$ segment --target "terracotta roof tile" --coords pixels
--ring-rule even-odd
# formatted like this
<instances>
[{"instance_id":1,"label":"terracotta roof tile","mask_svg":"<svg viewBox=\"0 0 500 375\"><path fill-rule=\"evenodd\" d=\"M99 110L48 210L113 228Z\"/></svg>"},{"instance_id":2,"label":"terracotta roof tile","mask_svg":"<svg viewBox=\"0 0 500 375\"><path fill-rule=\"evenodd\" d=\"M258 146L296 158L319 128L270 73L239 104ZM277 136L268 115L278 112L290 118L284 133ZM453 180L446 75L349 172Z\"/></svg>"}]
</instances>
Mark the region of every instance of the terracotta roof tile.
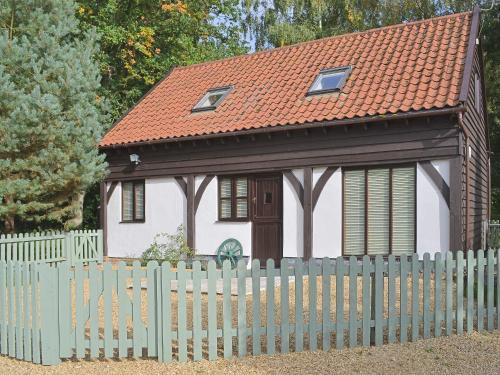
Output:
<instances>
[{"instance_id":1,"label":"terracotta roof tile","mask_svg":"<svg viewBox=\"0 0 500 375\"><path fill-rule=\"evenodd\" d=\"M317 40L281 48L175 69L147 95L106 134L101 142L101 146L192 136L319 121L332 121L341 119L455 106L459 104L459 95L472 17L472 12L453 15ZM352 71L341 93L306 97L307 91L321 69L352 65ZM209 89L233 84L234 88L214 111L192 113L191 109Z\"/></svg>"}]
</instances>

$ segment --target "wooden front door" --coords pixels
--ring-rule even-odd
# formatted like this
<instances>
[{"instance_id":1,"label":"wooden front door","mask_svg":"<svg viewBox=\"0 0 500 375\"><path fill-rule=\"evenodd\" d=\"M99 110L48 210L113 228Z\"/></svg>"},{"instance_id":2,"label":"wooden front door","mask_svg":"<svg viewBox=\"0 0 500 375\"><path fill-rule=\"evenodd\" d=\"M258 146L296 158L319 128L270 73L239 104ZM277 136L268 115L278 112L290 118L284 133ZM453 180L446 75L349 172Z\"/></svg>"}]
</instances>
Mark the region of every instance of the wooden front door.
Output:
<instances>
[{"instance_id":1,"label":"wooden front door","mask_svg":"<svg viewBox=\"0 0 500 375\"><path fill-rule=\"evenodd\" d=\"M260 260L263 268L267 259L271 258L275 260L275 265L279 266L282 256L282 176L280 175L264 175L254 177L252 193L253 212L253 241L252 258Z\"/></svg>"}]
</instances>

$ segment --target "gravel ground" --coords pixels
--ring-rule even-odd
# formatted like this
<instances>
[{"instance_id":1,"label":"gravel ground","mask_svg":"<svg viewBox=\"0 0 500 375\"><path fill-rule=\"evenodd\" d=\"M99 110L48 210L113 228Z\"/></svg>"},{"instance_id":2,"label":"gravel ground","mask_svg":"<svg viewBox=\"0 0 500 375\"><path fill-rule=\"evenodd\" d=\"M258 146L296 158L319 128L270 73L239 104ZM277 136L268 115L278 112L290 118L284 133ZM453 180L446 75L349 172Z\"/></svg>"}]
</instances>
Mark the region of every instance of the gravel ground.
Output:
<instances>
[{"instance_id":1,"label":"gravel ground","mask_svg":"<svg viewBox=\"0 0 500 375\"><path fill-rule=\"evenodd\" d=\"M326 352L307 352L284 355L248 357L241 359L196 362L161 364L154 360L136 360L68 361L53 367L45 367L0 356L0 373L13 375L20 374L36 375L41 374L136 374L226 374L333 374L460 374L500 374L500 332L482 334L474 333L470 335L424 340L415 343L386 345L381 347L345 349L341 351L333 350Z\"/></svg>"}]
</instances>

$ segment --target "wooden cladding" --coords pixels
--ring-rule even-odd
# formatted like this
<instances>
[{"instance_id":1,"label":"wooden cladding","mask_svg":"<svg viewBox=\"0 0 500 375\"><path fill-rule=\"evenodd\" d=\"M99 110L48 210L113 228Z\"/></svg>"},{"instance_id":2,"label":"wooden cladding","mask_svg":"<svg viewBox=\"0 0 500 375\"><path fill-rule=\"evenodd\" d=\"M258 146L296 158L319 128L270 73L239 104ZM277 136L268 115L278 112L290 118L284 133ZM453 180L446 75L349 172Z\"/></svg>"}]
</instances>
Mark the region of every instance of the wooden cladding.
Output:
<instances>
[{"instance_id":1,"label":"wooden cladding","mask_svg":"<svg viewBox=\"0 0 500 375\"><path fill-rule=\"evenodd\" d=\"M453 157L459 154L458 129L456 121L447 116L436 116L427 122L423 119L414 119L407 122L393 123L386 127L382 124L371 124L367 126L328 126L323 129L309 129L307 135L304 131L297 130L279 133L275 132L271 138L264 135L225 137L224 141L215 139L208 142L178 142L178 144L169 144L168 148L145 146L141 149L130 146L129 151L139 153L142 162L135 169L130 169L129 153L118 150L106 149L110 173L107 180L116 180L185 175L189 174L202 175L212 174L221 175L253 174L324 165L347 166L419 161Z\"/></svg>"},{"instance_id":2,"label":"wooden cladding","mask_svg":"<svg viewBox=\"0 0 500 375\"><path fill-rule=\"evenodd\" d=\"M415 165L378 168L347 169L343 173L343 255L376 255L381 254L410 255L415 252L416 226L416 170Z\"/></svg>"}]
</instances>

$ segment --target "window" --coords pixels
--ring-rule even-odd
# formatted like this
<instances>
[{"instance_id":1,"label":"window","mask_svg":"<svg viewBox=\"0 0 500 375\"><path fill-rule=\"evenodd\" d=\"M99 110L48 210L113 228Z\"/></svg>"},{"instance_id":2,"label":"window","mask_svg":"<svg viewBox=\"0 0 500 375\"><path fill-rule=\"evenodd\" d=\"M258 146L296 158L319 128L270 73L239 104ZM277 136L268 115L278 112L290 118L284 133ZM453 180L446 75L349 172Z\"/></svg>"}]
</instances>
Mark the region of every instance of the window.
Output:
<instances>
[{"instance_id":1,"label":"window","mask_svg":"<svg viewBox=\"0 0 500 375\"><path fill-rule=\"evenodd\" d=\"M207 111L216 109L217 107L227 95L231 91L232 87L228 86L229 87L225 87L214 89L209 90L195 106L192 110L192 112Z\"/></svg>"},{"instance_id":2,"label":"window","mask_svg":"<svg viewBox=\"0 0 500 375\"><path fill-rule=\"evenodd\" d=\"M219 177L219 220L232 221L243 221L248 219L248 177Z\"/></svg>"},{"instance_id":3,"label":"window","mask_svg":"<svg viewBox=\"0 0 500 375\"><path fill-rule=\"evenodd\" d=\"M340 91L347 79L351 71L351 67L343 67L339 68L335 68L322 70L316 78L310 88L307 94L310 95L320 94Z\"/></svg>"},{"instance_id":4,"label":"window","mask_svg":"<svg viewBox=\"0 0 500 375\"><path fill-rule=\"evenodd\" d=\"M416 194L415 190L416 172L415 166L406 166L386 168L354 169L345 170L343 174L343 226L344 234L343 239L344 255L348 256L353 255L357 256L366 254L371 256L379 254L410 255L415 251L415 211Z\"/></svg>"},{"instance_id":5,"label":"window","mask_svg":"<svg viewBox=\"0 0 500 375\"><path fill-rule=\"evenodd\" d=\"M122 182L122 222L139 222L144 221L145 217L145 188L144 181L130 181L126 182Z\"/></svg>"}]
</instances>

